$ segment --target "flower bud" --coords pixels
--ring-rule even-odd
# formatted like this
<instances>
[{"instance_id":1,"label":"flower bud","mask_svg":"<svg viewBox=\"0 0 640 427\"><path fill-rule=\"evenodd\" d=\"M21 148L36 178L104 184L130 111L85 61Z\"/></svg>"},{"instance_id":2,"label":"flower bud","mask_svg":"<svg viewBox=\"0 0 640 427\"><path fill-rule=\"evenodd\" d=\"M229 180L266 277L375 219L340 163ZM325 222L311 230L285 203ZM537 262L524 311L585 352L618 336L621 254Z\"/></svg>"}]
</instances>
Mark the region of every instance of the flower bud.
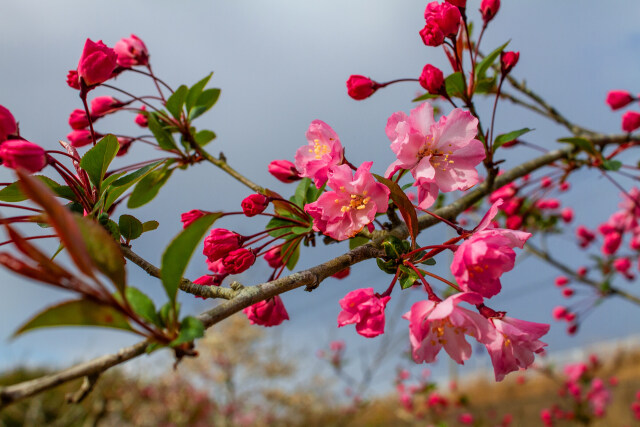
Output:
<instances>
[{"instance_id":1,"label":"flower bud","mask_svg":"<svg viewBox=\"0 0 640 427\"><path fill-rule=\"evenodd\" d=\"M562 287L566 286L569 282L569 279L565 276L558 276L555 280L555 285L558 287Z\"/></svg>"},{"instance_id":2,"label":"flower bud","mask_svg":"<svg viewBox=\"0 0 640 427\"><path fill-rule=\"evenodd\" d=\"M268 262L269 266L275 269L283 266L283 260L281 254L281 246L277 246L267 251L264 255L264 259Z\"/></svg>"},{"instance_id":3,"label":"flower bud","mask_svg":"<svg viewBox=\"0 0 640 427\"><path fill-rule=\"evenodd\" d=\"M243 240L243 236L225 229L217 228L211 230L210 234L205 239L203 253L207 257L209 261L214 261L225 257L232 251L240 248Z\"/></svg>"},{"instance_id":4,"label":"flower bud","mask_svg":"<svg viewBox=\"0 0 640 427\"><path fill-rule=\"evenodd\" d=\"M286 183L290 183L301 179L298 171L293 163L289 161L285 160L274 160L269 164L268 169L269 173L273 175L277 179L282 182Z\"/></svg>"},{"instance_id":5,"label":"flower bud","mask_svg":"<svg viewBox=\"0 0 640 427\"><path fill-rule=\"evenodd\" d=\"M573 220L574 214L573 210L569 207L565 208L561 211L561 216L562 220L566 223L570 223Z\"/></svg>"},{"instance_id":6,"label":"flower bud","mask_svg":"<svg viewBox=\"0 0 640 427\"><path fill-rule=\"evenodd\" d=\"M256 257L253 251L249 249L244 248L240 248L229 252L227 256L222 260L225 270L230 274L239 274L247 270L254 264Z\"/></svg>"},{"instance_id":7,"label":"flower bud","mask_svg":"<svg viewBox=\"0 0 640 427\"><path fill-rule=\"evenodd\" d=\"M118 65L127 68L132 66L141 65L145 66L148 65L149 55L148 51L143 41L136 36L132 34L129 38L123 38L114 45L114 50L117 55L117 61Z\"/></svg>"},{"instance_id":8,"label":"flower bud","mask_svg":"<svg viewBox=\"0 0 640 427\"><path fill-rule=\"evenodd\" d=\"M102 83L111 78L113 73L117 66L117 55L114 50L106 46L102 41L94 42L89 39L87 39L81 56L79 62L77 70L78 77L84 82L86 86L94 86Z\"/></svg>"},{"instance_id":9,"label":"flower bud","mask_svg":"<svg viewBox=\"0 0 640 427\"><path fill-rule=\"evenodd\" d=\"M79 78L77 70L69 70L66 81L68 85L69 86L74 89L79 90L80 90Z\"/></svg>"},{"instance_id":10,"label":"flower bud","mask_svg":"<svg viewBox=\"0 0 640 427\"><path fill-rule=\"evenodd\" d=\"M561 320L566 317L566 316L568 312L566 307L562 306L556 306L552 311L552 317L556 320Z\"/></svg>"},{"instance_id":11,"label":"flower bud","mask_svg":"<svg viewBox=\"0 0 640 427\"><path fill-rule=\"evenodd\" d=\"M117 137L118 142L120 146L120 147L116 155L117 157L122 156L126 154L131 146L134 140L135 139L124 137Z\"/></svg>"},{"instance_id":12,"label":"flower bud","mask_svg":"<svg viewBox=\"0 0 640 427\"><path fill-rule=\"evenodd\" d=\"M466 6L467 0L446 0L446 2L455 6L462 8L466 8Z\"/></svg>"},{"instance_id":13,"label":"flower bud","mask_svg":"<svg viewBox=\"0 0 640 427\"><path fill-rule=\"evenodd\" d=\"M419 33L424 44L428 46L436 47L442 45L443 41L444 43L445 36L440 28L434 18L432 18L427 20L427 22L425 26Z\"/></svg>"},{"instance_id":14,"label":"flower bud","mask_svg":"<svg viewBox=\"0 0 640 427\"><path fill-rule=\"evenodd\" d=\"M285 320L289 320L289 316L279 295L274 296L274 297L264 301L259 302L248 307L243 310L251 324L255 324L267 327L276 326L280 324Z\"/></svg>"},{"instance_id":15,"label":"flower bud","mask_svg":"<svg viewBox=\"0 0 640 427\"><path fill-rule=\"evenodd\" d=\"M348 91L348 95L352 98L356 100L362 100L367 98L371 96L378 88L379 84L367 77L360 75L351 75L347 81L346 84Z\"/></svg>"},{"instance_id":16,"label":"flower bud","mask_svg":"<svg viewBox=\"0 0 640 427\"><path fill-rule=\"evenodd\" d=\"M427 64L424 68L419 79L419 84L431 94L440 94L444 93L445 88L444 77L442 71L436 67L432 66L431 64Z\"/></svg>"},{"instance_id":17,"label":"flower bud","mask_svg":"<svg viewBox=\"0 0 640 427\"><path fill-rule=\"evenodd\" d=\"M503 75L508 74L511 70L517 63L519 59L519 52L508 51L506 52L502 52L500 57L501 61L501 71Z\"/></svg>"},{"instance_id":18,"label":"flower bud","mask_svg":"<svg viewBox=\"0 0 640 427\"><path fill-rule=\"evenodd\" d=\"M85 129L79 130L74 130L67 135L67 140L68 139L72 146L78 148L92 143L91 132ZM96 139L100 139L103 135L96 133Z\"/></svg>"},{"instance_id":19,"label":"flower bud","mask_svg":"<svg viewBox=\"0 0 640 427\"><path fill-rule=\"evenodd\" d=\"M90 104L90 109L92 118L97 118L113 112L119 108L123 106L123 103L116 99L110 96L100 96L93 99Z\"/></svg>"},{"instance_id":20,"label":"flower bud","mask_svg":"<svg viewBox=\"0 0 640 427\"><path fill-rule=\"evenodd\" d=\"M565 298L569 298L574 295L574 290L571 288L567 287L562 289L562 294Z\"/></svg>"},{"instance_id":21,"label":"flower bud","mask_svg":"<svg viewBox=\"0 0 640 427\"><path fill-rule=\"evenodd\" d=\"M0 142L5 141L8 137L8 136L17 134L17 124L14 117L8 109L1 105L0 106Z\"/></svg>"},{"instance_id":22,"label":"flower bud","mask_svg":"<svg viewBox=\"0 0 640 427\"><path fill-rule=\"evenodd\" d=\"M332 277L338 279L342 279L350 275L350 267L348 267L344 269L339 271L331 276Z\"/></svg>"},{"instance_id":23,"label":"flower bud","mask_svg":"<svg viewBox=\"0 0 640 427\"><path fill-rule=\"evenodd\" d=\"M147 116L142 112L146 111L146 106L142 105L140 108L140 113L137 114L134 120L137 125L144 128L149 126L148 125L148 121Z\"/></svg>"},{"instance_id":24,"label":"flower bud","mask_svg":"<svg viewBox=\"0 0 640 427\"><path fill-rule=\"evenodd\" d=\"M33 173L40 172L47 164L46 154L43 148L35 144L25 140L8 140L0 144L0 159L5 167L16 169L21 168Z\"/></svg>"},{"instance_id":25,"label":"flower bud","mask_svg":"<svg viewBox=\"0 0 640 427\"><path fill-rule=\"evenodd\" d=\"M581 266L576 270L576 274L580 277L584 277L587 273L587 268L583 266Z\"/></svg>"},{"instance_id":26,"label":"flower bud","mask_svg":"<svg viewBox=\"0 0 640 427\"><path fill-rule=\"evenodd\" d=\"M640 127L640 113L633 111L628 111L623 115L622 120L622 129L626 132L630 133L634 131Z\"/></svg>"},{"instance_id":27,"label":"flower bud","mask_svg":"<svg viewBox=\"0 0 640 427\"><path fill-rule=\"evenodd\" d=\"M252 217L261 213L266 209L269 204L269 198L261 194L252 194L244 199L241 204L244 215L248 217Z\"/></svg>"},{"instance_id":28,"label":"flower bud","mask_svg":"<svg viewBox=\"0 0 640 427\"><path fill-rule=\"evenodd\" d=\"M607 95L606 102L612 110L616 110L624 107L631 103L634 99L632 95L628 91L618 90L612 90Z\"/></svg>"},{"instance_id":29,"label":"flower bud","mask_svg":"<svg viewBox=\"0 0 640 427\"><path fill-rule=\"evenodd\" d=\"M500 7L500 0L482 0L480 7L480 11L485 25L493 19L497 13Z\"/></svg>"},{"instance_id":30,"label":"flower bud","mask_svg":"<svg viewBox=\"0 0 640 427\"><path fill-rule=\"evenodd\" d=\"M200 218L207 214L201 210L195 209L181 214L181 221L183 224L183 229L187 227L192 223L199 218Z\"/></svg>"},{"instance_id":31,"label":"flower bud","mask_svg":"<svg viewBox=\"0 0 640 427\"><path fill-rule=\"evenodd\" d=\"M70 114L68 122L72 129L77 130L81 130L87 128L89 125L89 120L87 116L85 111L80 109L76 109Z\"/></svg>"}]
</instances>

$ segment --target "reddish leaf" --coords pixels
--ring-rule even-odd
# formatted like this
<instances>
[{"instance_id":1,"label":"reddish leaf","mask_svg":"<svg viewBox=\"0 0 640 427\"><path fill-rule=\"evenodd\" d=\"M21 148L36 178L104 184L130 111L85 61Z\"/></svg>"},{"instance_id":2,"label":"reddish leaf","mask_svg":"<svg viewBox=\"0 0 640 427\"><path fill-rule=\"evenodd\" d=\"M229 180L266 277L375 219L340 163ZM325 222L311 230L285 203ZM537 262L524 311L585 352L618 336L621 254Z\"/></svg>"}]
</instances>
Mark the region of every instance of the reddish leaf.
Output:
<instances>
[{"instance_id":1,"label":"reddish leaf","mask_svg":"<svg viewBox=\"0 0 640 427\"><path fill-rule=\"evenodd\" d=\"M390 180L376 174L373 174L377 180L388 187L390 191L392 200L399 210L408 228L414 247L416 237L419 231L418 222L416 211L411 202L398 184Z\"/></svg>"},{"instance_id":2,"label":"reddish leaf","mask_svg":"<svg viewBox=\"0 0 640 427\"><path fill-rule=\"evenodd\" d=\"M290 203L279 200L273 200L271 203L273 204L276 214L281 215L286 211L294 216L299 216L300 214L298 210L293 207ZM263 194L266 196L275 198L280 199L284 199L279 194L271 190L265 188Z\"/></svg>"},{"instance_id":3,"label":"reddish leaf","mask_svg":"<svg viewBox=\"0 0 640 427\"><path fill-rule=\"evenodd\" d=\"M49 272L44 271L38 268L28 264L23 261L18 259L11 254L6 252L0 252L0 265L2 265L8 269L20 275L39 281L51 284L59 287L63 287L59 282L59 278Z\"/></svg>"}]
</instances>

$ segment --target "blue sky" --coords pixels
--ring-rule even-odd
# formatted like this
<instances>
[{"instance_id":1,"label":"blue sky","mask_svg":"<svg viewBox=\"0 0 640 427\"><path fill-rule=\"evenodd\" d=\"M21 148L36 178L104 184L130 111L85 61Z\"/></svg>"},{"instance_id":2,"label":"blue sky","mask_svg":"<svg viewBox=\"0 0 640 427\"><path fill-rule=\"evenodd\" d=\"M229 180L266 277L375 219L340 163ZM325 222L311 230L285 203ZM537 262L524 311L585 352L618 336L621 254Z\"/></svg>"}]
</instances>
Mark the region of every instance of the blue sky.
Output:
<instances>
[{"instance_id":1,"label":"blue sky","mask_svg":"<svg viewBox=\"0 0 640 427\"><path fill-rule=\"evenodd\" d=\"M51 150L69 131L66 118L73 109L82 107L76 92L65 85L66 72L76 66L85 38L101 39L110 46L133 32L147 43L155 72L172 85L191 84L214 70L212 85L222 88L221 100L197 125L214 130L219 137L207 148L215 154L222 150L232 165L252 179L285 195L293 190L266 174L270 159L293 158L296 148L305 144L304 133L312 119L320 119L331 125L340 137L353 164L373 159L375 172L382 173L394 158L383 130L388 116L396 111L409 111L417 85L409 83L392 86L359 103L347 97L344 82L350 74L364 74L381 81L418 76L426 62L447 69L442 50L424 47L419 37L426 2L365 0L309 2L289 1L113 1L106 3L71 1L43 2L31 0L3 4L5 21L0 28L0 55L5 61L0 82L0 102L14 113L25 137ZM640 3L619 0L609 2L540 0L527 2L503 2L501 11L483 38L485 52L511 39L509 48L522 54L513 75L520 77L573 120L604 132L619 132L620 113L612 113L603 102L608 89L637 89ZM0 369L22 363L62 366L112 351L137 339L122 333L72 328L34 332L10 342L10 333L33 313L66 295L1 272L0 284L4 297L0 302ZM280 328L283 339L294 347L307 348L311 358L318 347L336 337L348 340L356 358L374 351L378 343L356 336L351 328L335 329L339 298L357 287L386 288L389 279L370 263L356 266L348 280L328 280L312 294L297 290L283 296L291 319ZM153 203L131 213L143 220L160 220L160 228L137 241L133 249L158 265L164 245L180 230L179 213L195 208L235 210L249 191L211 166L200 165L173 177ZM557 272L529 258L503 278L505 291L493 305L523 319L550 323L550 309L562 299L551 283ZM553 323L548 339L551 351L633 333L637 309L624 301L610 301L588 318L579 336L566 338L563 324ZM593 226L615 210L619 192L593 172L572 176L573 191L562 199L575 208L578 222ZM563 129L503 102L498 109L496 133L527 127L536 128L528 140L548 148L556 147L556 139L568 135ZM100 132L137 132L128 114L107 118L97 127ZM162 301L160 284L135 268L129 270L131 282ZM343 246L304 251L298 268L310 266L333 257ZM568 256L570 264L577 266L585 261L568 238L552 239L552 248ZM138 93L151 93L152 87L138 76L123 75L115 83ZM264 226L260 221L230 220L219 224L249 234ZM257 266L241 278L245 284L259 283L269 275L266 267ZM182 298L185 310L197 313L212 305L186 296ZM142 161L156 155L146 147L133 147L127 160ZM187 273L192 279L206 272L202 255L197 255ZM535 153L524 150L509 153L508 166ZM441 226L424 234L423 240L446 238L446 231ZM475 19L479 1L469 0L469 14ZM486 103L480 103L480 112L486 122L489 112ZM11 180L11 172L2 169L1 180ZM404 320L398 320L398 333L406 331ZM409 295L406 307L423 295ZM393 298L390 310L400 298Z\"/></svg>"}]
</instances>

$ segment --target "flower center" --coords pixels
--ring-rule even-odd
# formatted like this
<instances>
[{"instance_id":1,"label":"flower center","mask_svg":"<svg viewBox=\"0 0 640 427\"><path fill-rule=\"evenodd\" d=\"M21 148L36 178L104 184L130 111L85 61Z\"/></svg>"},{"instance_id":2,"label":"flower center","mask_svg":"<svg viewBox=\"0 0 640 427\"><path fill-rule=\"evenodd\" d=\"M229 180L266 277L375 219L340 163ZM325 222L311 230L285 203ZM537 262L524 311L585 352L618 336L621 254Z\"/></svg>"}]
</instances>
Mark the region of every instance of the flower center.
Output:
<instances>
[{"instance_id":1,"label":"flower center","mask_svg":"<svg viewBox=\"0 0 640 427\"><path fill-rule=\"evenodd\" d=\"M418 152L416 156L419 160L427 156L431 156L430 163L435 168L439 168L443 171L446 171L448 166L454 163L454 160L450 160L449 157L454 153L450 150L445 153L441 152L436 149L432 149L433 139L433 135L427 135L425 138L425 142L421 149Z\"/></svg>"},{"instance_id":2,"label":"flower center","mask_svg":"<svg viewBox=\"0 0 640 427\"><path fill-rule=\"evenodd\" d=\"M313 148L308 149L309 153L314 153L315 159L319 160L326 154L330 154L330 148L327 144L323 143L318 139L314 139L313 146Z\"/></svg>"},{"instance_id":3,"label":"flower center","mask_svg":"<svg viewBox=\"0 0 640 427\"><path fill-rule=\"evenodd\" d=\"M446 345L448 341L444 338L448 329L452 331L455 335L464 334L467 330L463 327L457 327L452 324L448 317L446 318L437 320L432 322L430 326L431 332L433 334L430 343L433 346L440 344L442 345Z\"/></svg>"},{"instance_id":4,"label":"flower center","mask_svg":"<svg viewBox=\"0 0 640 427\"><path fill-rule=\"evenodd\" d=\"M488 268L489 270L489 266L490 265L486 264L484 266L480 265L474 265L469 267L468 270L469 277L473 278L476 274L480 275L486 271Z\"/></svg>"},{"instance_id":5,"label":"flower center","mask_svg":"<svg viewBox=\"0 0 640 427\"><path fill-rule=\"evenodd\" d=\"M358 194L351 194L349 204L342 206L341 212L347 212L353 209L360 210L364 209L371 198L367 196L367 191L364 191L362 195ZM336 202L340 202L340 200L336 198Z\"/></svg>"}]
</instances>

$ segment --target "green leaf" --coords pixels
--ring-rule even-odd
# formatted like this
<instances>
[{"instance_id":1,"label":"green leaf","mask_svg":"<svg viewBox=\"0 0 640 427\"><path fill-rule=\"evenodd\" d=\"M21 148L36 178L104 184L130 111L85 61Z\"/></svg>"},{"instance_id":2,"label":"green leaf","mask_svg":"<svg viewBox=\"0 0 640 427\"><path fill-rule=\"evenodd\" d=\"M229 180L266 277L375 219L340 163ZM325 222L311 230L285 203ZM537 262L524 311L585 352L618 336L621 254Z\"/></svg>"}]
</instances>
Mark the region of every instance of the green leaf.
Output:
<instances>
[{"instance_id":1,"label":"green leaf","mask_svg":"<svg viewBox=\"0 0 640 427\"><path fill-rule=\"evenodd\" d=\"M269 235L273 237L279 237L291 231L291 228L298 226L298 224L284 219L276 218L272 218L267 224L266 229L270 229L278 227L286 226L290 228L285 228L269 231Z\"/></svg>"},{"instance_id":2,"label":"green leaf","mask_svg":"<svg viewBox=\"0 0 640 427\"><path fill-rule=\"evenodd\" d=\"M145 294L136 288L134 287L126 287L126 299L133 310L135 312L148 322L156 325L160 325L160 320L156 312L155 306L152 300Z\"/></svg>"},{"instance_id":3,"label":"green leaf","mask_svg":"<svg viewBox=\"0 0 640 427\"><path fill-rule=\"evenodd\" d=\"M128 241L136 239L142 235L143 231L143 227L142 222L133 216L125 214L120 216L118 223L121 235Z\"/></svg>"},{"instance_id":4,"label":"green leaf","mask_svg":"<svg viewBox=\"0 0 640 427\"><path fill-rule=\"evenodd\" d=\"M198 98L195 105L191 110L189 114L189 119L193 120L207 111L216 103L220 95L220 89L216 88L211 88L213 89L208 89L202 92Z\"/></svg>"},{"instance_id":5,"label":"green leaf","mask_svg":"<svg viewBox=\"0 0 640 427\"><path fill-rule=\"evenodd\" d=\"M397 267L397 263L395 260L391 260L385 261L377 257L376 261L379 268L380 269L385 272L389 274L395 274L398 266Z\"/></svg>"},{"instance_id":6,"label":"green leaf","mask_svg":"<svg viewBox=\"0 0 640 427\"><path fill-rule=\"evenodd\" d=\"M108 210L111 206L123 193L166 161L162 160L148 165L116 180L107 188L105 200L104 209Z\"/></svg>"},{"instance_id":7,"label":"green leaf","mask_svg":"<svg viewBox=\"0 0 640 427\"><path fill-rule=\"evenodd\" d=\"M159 122L155 114L151 113L152 114L148 114L148 125L149 129L153 134L159 145L162 149L171 151L172 150L176 150L178 149L174 139L170 132L163 127Z\"/></svg>"},{"instance_id":8,"label":"green leaf","mask_svg":"<svg viewBox=\"0 0 640 427\"><path fill-rule=\"evenodd\" d=\"M389 188L390 192L390 196L400 212L409 230L411 238L414 244L417 235L419 231L418 221L416 211L411 202L398 184L393 181L376 174L373 174L377 180Z\"/></svg>"},{"instance_id":9,"label":"green leaf","mask_svg":"<svg viewBox=\"0 0 640 427\"><path fill-rule=\"evenodd\" d=\"M291 271L294 269L299 259L300 251L300 243L301 239L294 239L288 241L282 245L281 250L281 254L283 257L288 257L286 267Z\"/></svg>"},{"instance_id":10,"label":"green leaf","mask_svg":"<svg viewBox=\"0 0 640 427\"><path fill-rule=\"evenodd\" d=\"M604 160L602 163L602 168L609 171L616 171L620 169L623 163L617 160Z\"/></svg>"},{"instance_id":11,"label":"green leaf","mask_svg":"<svg viewBox=\"0 0 640 427\"><path fill-rule=\"evenodd\" d=\"M146 232L150 231L155 230L158 228L159 224L159 222L154 220L150 220L143 223L142 224L143 233Z\"/></svg>"},{"instance_id":12,"label":"green leaf","mask_svg":"<svg viewBox=\"0 0 640 427\"><path fill-rule=\"evenodd\" d=\"M492 78L486 78L476 82L474 90L474 93L478 94L487 93L491 92L492 89L494 89L496 82L496 78L494 77Z\"/></svg>"},{"instance_id":13,"label":"green leaf","mask_svg":"<svg viewBox=\"0 0 640 427\"><path fill-rule=\"evenodd\" d=\"M350 239L349 242L349 246L350 250L354 249L369 242L369 239L365 237L356 235L356 236Z\"/></svg>"},{"instance_id":14,"label":"green leaf","mask_svg":"<svg viewBox=\"0 0 640 427\"><path fill-rule=\"evenodd\" d=\"M170 177L174 169L168 169L166 167L160 170L154 170L148 174L137 183L127 203L127 207L132 208L137 208L151 201L158 193L161 188L167 181Z\"/></svg>"},{"instance_id":15,"label":"green leaf","mask_svg":"<svg viewBox=\"0 0 640 427\"><path fill-rule=\"evenodd\" d=\"M126 280L125 263L124 258L119 245L108 231L99 224L87 218L76 214L75 219L85 244L89 256L100 272L109 278L122 294L124 291Z\"/></svg>"},{"instance_id":16,"label":"green leaf","mask_svg":"<svg viewBox=\"0 0 640 427\"><path fill-rule=\"evenodd\" d=\"M505 43L497 48L489 54L481 61L476 65L476 75L475 77L476 81L480 81L484 79L486 75L488 68L492 66L501 53L506 47L510 42L509 40Z\"/></svg>"},{"instance_id":17,"label":"green leaf","mask_svg":"<svg viewBox=\"0 0 640 427\"><path fill-rule=\"evenodd\" d=\"M162 257L161 272L162 282L171 302L175 301L176 295L179 285L188 263L195 250L207 231L216 220L222 216L222 213L212 213L199 218L175 237L166 249Z\"/></svg>"},{"instance_id":18,"label":"green leaf","mask_svg":"<svg viewBox=\"0 0 640 427\"><path fill-rule=\"evenodd\" d=\"M445 82L445 86L447 94L451 97L461 97L464 95L464 91L465 85L464 78L461 72L456 72L446 77Z\"/></svg>"},{"instance_id":19,"label":"green leaf","mask_svg":"<svg viewBox=\"0 0 640 427\"><path fill-rule=\"evenodd\" d=\"M14 333L14 337L30 330L46 327L67 326L94 326L116 328L131 331L133 330L129 324L126 317L118 311L111 307L99 304L89 300L80 299L68 301L49 307L36 315L24 324Z\"/></svg>"},{"instance_id":20,"label":"green leaf","mask_svg":"<svg viewBox=\"0 0 640 427\"><path fill-rule=\"evenodd\" d=\"M533 130L528 128L523 128L518 130L512 131L508 133L499 135L494 139L493 148L494 152L501 146L506 143L513 141L522 135L527 133Z\"/></svg>"},{"instance_id":21,"label":"green leaf","mask_svg":"<svg viewBox=\"0 0 640 427\"><path fill-rule=\"evenodd\" d=\"M195 84L189 89L186 100L186 106L187 112L190 112L192 108L196 105L196 102L201 94L204 88L210 79L213 73L211 73Z\"/></svg>"},{"instance_id":22,"label":"green leaf","mask_svg":"<svg viewBox=\"0 0 640 427\"><path fill-rule=\"evenodd\" d=\"M571 144L584 151L595 156L599 155L598 154L592 142L587 139L579 137L570 137L558 139L558 142L567 143Z\"/></svg>"},{"instance_id":23,"label":"green leaf","mask_svg":"<svg viewBox=\"0 0 640 427\"><path fill-rule=\"evenodd\" d=\"M199 146L204 146L217 137L216 136L216 135L213 131L209 130L200 130L195 134L194 138L196 142Z\"/></svg>"},{"instance_id":24,"label":"green leaf","mask_svg":"<svg viewBox=\"0 0 640 427\"><path fill-rule=\"evenodd\" d=\"M412 269L408 267L404 266L400 266L400 273L398 279L402 289L407 289L414 285L415 281L419 279L417 273Z\"/></svg>"},{"instance_id":25,"label":"green leaf","mask_svg":"<svg viewBox=\"0 0 640 427\"><path fill-rule=\"evenodd\" d=\"M428 266L436 265L436 260L434 258L430 258L422 262L421 263L421 264L430 265Z\"/></svg>"},{"instance_id":26,"label":"green leaf","mask_svg":"<svg viewBox=\"0 0 640 427\"><path fill-rule=\"evenodd\" d=\"M168 345L174 347L181 344L190 342L200 337L204 336L205 329L203 323L198 319L192 316L187 316L181 321L179 334L177 338Z\"/></svg>"},{"instance_id":27,"label":"green leaf","mask_svg":"<svg viewBox=\"0 0 640 427\"><path fill-rule=\"evenodd\" d=\"M181 85L167 100L165 106L169 112L173 115L173 117L179 120L181 116L183 106L186 100L188 89L186 85Z\"/></svg>"},{"instance_id":28,"label":"green leaf","mask_svg":"<svg viewBox=\"0 0 640 427\"><path fill-rule=\"evenodd\" d=\"M390 235L383 241L381 245L384 250L387 257L396 260L400 259L403 254L407 252L405 247L404 241L392 235Z\"/></svg>"},{"instance_id":29,"label":"green leaf","mask_svg":"<svg viewBox=\"0 0 640 427\"><path fill-rule=\"evenodd\" d=\"M119 240L121 236L118 225L115 221L109 219L106 223L102 224L101 225L110 233L114 240L119 241Z\"/></svg>"},{"instance_id":30,"label":"green leaf","mask_svg":"<svg viewBox=\"0 0 640 427\"><path fill-rule=\"evenodd\" d=\"M63 186L48 177L41 175L32 175L33 177L38 179L46 185L59 197L74 201L76 200L75 195L68 186ZM13 183L0 190L0 201L9 203L25 201L28 198L20 189L18 181Z\"/></svg>"},{"instance_id":31,"label":"green leaf","mask_svg":"<svg viewBox=\"0 0 640 427\"><path fill-rule=\"evenodd\" d=\"M117 138L113 135L107 135L94 146L85 153L80 161L80 167L86 171L92 184L98 189L98 195L104 177L110 164L115 157L120 147Z\"/></svg>"},{"instance_id":32,"label":"green leaf","mask_svg":"<svg viewBox=\"0 0 640 427\"><path fill-rule=\"evenodd\" d=\"M439 97L441 95L435 94L426 93L413 99L412 102L418 102Z\"/></svg>"}]
</instances>

